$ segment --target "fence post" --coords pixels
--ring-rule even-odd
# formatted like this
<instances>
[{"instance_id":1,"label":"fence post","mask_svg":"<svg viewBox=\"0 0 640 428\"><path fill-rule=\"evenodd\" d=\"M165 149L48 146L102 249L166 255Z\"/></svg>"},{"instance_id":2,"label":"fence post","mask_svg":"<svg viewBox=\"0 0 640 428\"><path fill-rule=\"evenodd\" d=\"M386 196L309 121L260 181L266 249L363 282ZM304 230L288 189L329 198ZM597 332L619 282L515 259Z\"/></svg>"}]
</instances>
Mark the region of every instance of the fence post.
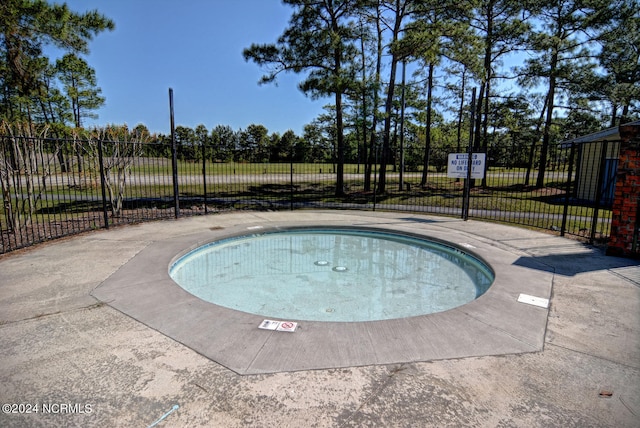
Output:
<instances>
[{"instance_id":1,"label":"fence post","mask_svg":"<svg viewBox=\"0 0 640 428\"><path fill-rule=\"evenodd\" d=\"M207 190L206 167L206 142L202 142L202 155L203 159L202 166L203 181L204 213L206 214L208 213L207 202Z\"/></svg>"},{"instance_id":2,"label":"fence post","mask_svg":"<svg viewBox=\"0 0 640 428\"><path fill-rule=\"evenodd\" d=\"M468 217L470 202L471 174L471 166L473 150L473 146L475 113L476 88L472 88L472 96L470 114L470 129L467 165L467 177L464 182L462 213L462 219L466 221Z\"/></svg>"},{"instance_id":3,"label":"fence post","mask_svg":"<svg viewBox=\"0 0 640 428\"><path fill-rule=\"evenodd\" d=\"M373 175L374 173L373 194L373 211L376 211L377 193L377 172L378 174L377 167L380 153L379 152L380 147L378 143L375 146L375 153L374 168Z\"/></svg>"},{"instance_id":4,"label":"fence post","mask_svg":"<svg viewBox=\"0 0 640 428\"><path fill-rule=\"evenodd\" d=\"M405 88L406 84L405 80L406 70L406 58L402 62L402 80L401 103L400 130L400 151L399 155L400 159L399 172L399 190L400 192L404 191L404 174L405 164L404 141L404 128L406 103L405 98ZM430 111L426 114L430 115ZM426 165L426 166L428 170L428 165Z\"/></svg>"},{"instance_id":5,"label":"fence post","mask_svg":"<svg viewBox=\"0 0 640 428\"><path fill-rule=\"evenodd\" d=\"M173 185L174 201L174 208L175 218L178 218L180 214L179 201L178 177L177 164L177 152L175 134L174 115L173 92L172 88L169 88L170 117L171 134L172 166Z\"/></svg>"},{"instance_id":6,"label":"fence post","mask_svg":"<svg viewBox=\"0 0 640 428\"><path fill-rule=\"evenodd\" d=\"M571 186L573 173L573 167L575 152L575 144L573 141L571 144L569 160L569 167L567 181L565 199L563 213L562 223L560 232L560 236L564 236L565 234L568 213L568 209L570 197Z\"/></svg>"},{"instance_id":7,"label":"fence post","mask_svg":"<svg viewBox=\"0 0 640 428\"><path fill-rule=\"evenodd\" d=\"M7 168L11 158L12 158L11 154L7 154L6 152L10 152L9 145L4 137L4 135L0 141L0 151L4 153L3 162L6 164L2 166L5 172L7 181L3 184L3 174L0 172L0 189L2 192L4 213L7 226L6 232L14 232L14 217L12 205L11 188L11 182L8 171L11 169ZM0 222L0 233L3 232L2 226L2 222ZM3 253L10 250L6 248L2 248Z\"/></svg>"},{"instance_id":8,"label":"fence post","mask_svg":"<svg viewBox=\"0 0 640 428\"><path fill-rule=\"evenodd\" d=\"M105 177L103 157L103 150L102 139L98 139L98 156L101 186L102 200L103 220L105 229L109 229L108 214L107 210L106 189Z\"/></svg>"},{"instance_id":9,"label":"fence post","mask_svg":"<svg viewBox=\"0 0 640 428\"><path fill-rule=\"evenodd\" d=\"M294 189L293 170L293 164L294 146L295 145L291 144L290 153L290 210L293 211L294 209Z\"/></svg>"},{"instance_id":10,"label":"fence post","mask_svg":"<svg viewBox=\"0 0 640 428\"><path fill-rule=\"evenodd\" d=\"M598 217L598 213L601 201L602 191L602 186L604 179L604 171L606 163L606 157L608 149L608 143L606 140L602 142L602 153L599 165L597 184L596 193L596 197L594 210L589 241L590 245L594 242L597 225Z\"/></svg>"}]
</instances>

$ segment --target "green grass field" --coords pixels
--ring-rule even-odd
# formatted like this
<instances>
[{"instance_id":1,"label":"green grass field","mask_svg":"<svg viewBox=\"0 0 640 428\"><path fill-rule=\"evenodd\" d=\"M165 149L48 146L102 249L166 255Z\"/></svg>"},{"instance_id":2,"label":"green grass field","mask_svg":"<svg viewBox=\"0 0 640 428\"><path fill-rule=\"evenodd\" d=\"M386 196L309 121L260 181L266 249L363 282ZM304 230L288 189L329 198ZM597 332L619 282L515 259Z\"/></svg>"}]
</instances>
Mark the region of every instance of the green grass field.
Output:
<instances>
[{"instance_id":1,"label":"green grass field","mask_svg":"<svg viewBox=\"0 0 640 428\"><path fill-rule=\"evenodd\" d=\"M248 200L281 201L286 208L286 201L324 203L354 203L372 206L377 175L371 174L371 191L364 192L363 165L347 164L344 168L346 197L335 197L334 164L210 163L205 164L207 181L206 190L209 203L215 205L214 199L230 201L235 204L251 204ZM489 169L486 188L474 187L471 196L471 209L487 210L492 212L488 218L518 223L527 223L526 214L537 213L539 218L562 215L564 207L564 188L563 173L551 171L547 174L547 186L539 190L523 184L525 171L521 169ZM86 213L102 209L102 191L97 169L86 165L81 174L58 173L48 176L46 180L34 180L36 201L36 209L31 221L36 223L47 222L64 214L68 218L80 218ZM376 206L410 210L414 207L426 207L448 208L453 216L462 206L462 180L448 179L444 173L429 172L427 186L422 188L420 184L421 174L408 172L405 176L403 190L399 189L398 175L390 166L385 194L375 194ZM124 198L128 200L147 200L144 204L151 205L161 199L167 200L174 196L170 160L159 158L138 158L136 163L127 170ZM180 197L201 198L204 193L201 163L180 161L178 169ZM568 230L588 230L594 209L588 206L569 205L568 214L581 219L568 221ZM13 212L25 215L28 208L23 199L28 192L26 177L21 177L19 189L13 189ZM601 208L599 229L606 226L606 220L611 213ZM537 227L549 227L539 225L542 221L531 216L530 222ZM0 222L7 223L6 209L0 211ZM537 171L531 171L531 182L535 179ZM293 167L293 182L290 180Z\"/></svg>"}]
</instances>

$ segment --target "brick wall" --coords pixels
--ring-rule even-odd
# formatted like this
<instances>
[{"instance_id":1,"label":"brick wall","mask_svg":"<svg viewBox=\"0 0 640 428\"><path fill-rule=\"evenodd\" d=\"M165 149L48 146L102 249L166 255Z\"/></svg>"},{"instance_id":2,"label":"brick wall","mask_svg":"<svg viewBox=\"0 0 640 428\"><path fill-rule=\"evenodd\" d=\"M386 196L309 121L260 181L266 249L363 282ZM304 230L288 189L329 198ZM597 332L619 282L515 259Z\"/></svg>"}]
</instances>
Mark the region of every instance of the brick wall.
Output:
<instances>
[{"instance_id":1,"label":"brick wall","mask_svg":"<svg viewBox=\"0 0 640 428\"><path fill-rule=\"evenodd\" d=\"M611 232L606 253L610 255L640 258L640 242L639 230L640 224L638 203L640 192L640 127L636 126L632 127L622 125L620 129L621 144L612 214Z\"/></svg>"}]
</instances>

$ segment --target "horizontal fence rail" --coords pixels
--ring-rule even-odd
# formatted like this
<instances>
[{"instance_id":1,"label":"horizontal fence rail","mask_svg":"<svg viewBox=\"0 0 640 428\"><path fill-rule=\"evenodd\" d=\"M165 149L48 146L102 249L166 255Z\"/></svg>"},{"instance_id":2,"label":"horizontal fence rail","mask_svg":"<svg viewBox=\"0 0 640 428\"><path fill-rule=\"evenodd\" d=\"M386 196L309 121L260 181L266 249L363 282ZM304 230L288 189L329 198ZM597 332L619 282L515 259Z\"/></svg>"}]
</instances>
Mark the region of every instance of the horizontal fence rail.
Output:
<instances>
[{"instance_id":1,"label":"horizontal fence rail","mask_svg":"<svg viewBox=\"0 0 640 428\"><path fill-rule=\"evenodd\" d=\"M464 179L449 178L442 167L427 171L398 171L395 165L386 170L385 191L380 193L379 164L371 168L370 185L365 188L365 165L344 165L344 189L336 189L336 165L331 163L254 163L220 162L207 157L207 147L192 146L190 152L178 151L174 164L171 144L113 141L36 138L0 136L0 182L2 194L0 213L1 254L58 237L124 224L241 209L261 210L330 209L393 210L463 217ZM485 179L470 180L468 217L516 224L578 236L592 243L607 238L610 231L611 205L614 192L619 146L615 141L551 146L541 185L537 182L541 167L533 161L532 167L496 164L487 155ZM530 159L540 158L533 148Z\"/></svg>"}]
</instances>

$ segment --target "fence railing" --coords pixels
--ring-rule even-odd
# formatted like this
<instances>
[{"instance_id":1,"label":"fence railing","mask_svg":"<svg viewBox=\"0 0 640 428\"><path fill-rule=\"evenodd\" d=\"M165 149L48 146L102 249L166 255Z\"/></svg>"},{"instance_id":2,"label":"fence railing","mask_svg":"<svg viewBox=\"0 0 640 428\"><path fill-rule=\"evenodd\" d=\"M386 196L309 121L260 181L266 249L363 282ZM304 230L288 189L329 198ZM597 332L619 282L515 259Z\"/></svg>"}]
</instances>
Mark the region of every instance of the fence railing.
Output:
<instances>
[{"instance_id":1,"label":"fence railing","mask_svg":"<svg viewBox=\"0 0 640 428\"><path fill-rule=\"evenodd\" d=\"M81 232L123 224L238 209L269 210L289 210L307 208L332 209L395 210L463 217L464 179L447 178L446 171L428 171L424 185L421 171L403 171L401 182L399 172L391 165L386 172L385 193L379 193L378 166L373 166L369 189L365 188L364 165L347 164L344 169L344 194L336 196L335 164L268 163L260 164L218 162L196 155L208 152L195 146L189 159L179 155L173 163L171 144L84 140L47 139L0 136L0 181L2 196L0 211L1 254L36 243ZM550 149L542 186L537 186L539 167L500 166L488 155L485 179L472 181L469 193L468 217L517 224L579 236L591 242L607 239L610 228L611 206L619 148L615 141L554 146Z\"/></svg>"}]
</instances>

